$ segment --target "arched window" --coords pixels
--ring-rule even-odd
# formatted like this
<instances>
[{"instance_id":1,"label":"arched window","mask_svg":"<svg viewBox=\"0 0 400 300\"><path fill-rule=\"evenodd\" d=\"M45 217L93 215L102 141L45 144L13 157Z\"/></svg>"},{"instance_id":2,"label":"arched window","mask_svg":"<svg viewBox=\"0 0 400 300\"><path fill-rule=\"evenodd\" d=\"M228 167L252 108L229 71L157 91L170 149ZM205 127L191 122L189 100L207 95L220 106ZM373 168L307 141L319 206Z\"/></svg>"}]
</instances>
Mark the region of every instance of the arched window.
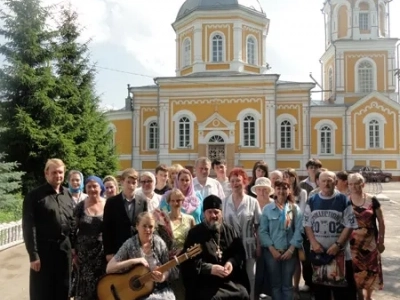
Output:
<instances>
[{"instance_id":1,"label":"arched window","mask_svg":"<svg viewBox=\"0 0 400 300\"><path fill-rule=\"evenodd\" d=\"M243 122L243 146L248 147L252 147L256 146L256 121L253 115L248 115L244 117Z\"/></svg>"},{"instance_id":2,"label":"arched window","mask_svg":"<svg viewBox=\"0 0 400 300\"><path fill-rule=\"evenodd\" d=\"M191 123L188 117L185 116L185 117L180 118L178 124L178 147L180 148L184 148L190 145L191 137Z\"/></svg>"},{"instance_id":3,"label":"arched window","mask_svg":"<svg viewBox=\"0 0 400 300\"><path fill-rule=\"evenodd\" d=\"M159 148L159 130L158 123L154 121L150 123L149 122L148 129L148 139L147 137L148 143L148 149L151 150L155 150Z\"/></svg>"},{"instance_id":4,"label":"arched window","mask_svg":"<svg viewBox=\"0 0 400 300\"><path fill-rule=\"evenodd\" d=\"M378 120L373 119L368 123L369 129L369 148L381 148L381 146L380 139L381 141L380 132L380 125L378 121Z\"/></svg>"},{"instance_id":5,"label":"arched window","mask_svg":"<svg viewBox=\"0 0 400 300\"><path fill-rule=\"evenodd\" d=\"M358 80L358 92L364 93L368 93L373 91L375 87L374 67L370 61L365 60L360 63L359 63L356 72L357 70Z\"/></svg>"},{"instance_id":6,"label":"arched window","mask_svg":"<svg viewBox=\"0 0 400 300\"><path fill-rule=\"evenodd\" d=\"M225 142L223 138L219 135L215 135L213 136L209 139L209 143L214 144L223 144Z\"/></svg>"},{"instance_id":7,"label":"arched window","mask_svg":"<svg viewBox=\"0 0 400 300\"><path fill-rule=\"evenodd\" d=\"M364 2L360 3L359 6L360 10L359 15L359 28L360 32L367 31L371 30L370 29L371 24L370 23L370 8L368 3Z\"/></svg>"},{"instance_id":8,"label":"arched window","mask_svg":"<svg viewBox=\"0 0 400 300\"><path fill-rule=\"evenodd\" d=\"M212 62L222 62L223 60L223 37L219 34L217 34L213 36L212 41Z\"/></svg>"},{"instance_id":9,"label":"arched window","mask_svg":"<svg viewBox=\"0 0 400 300\"><path fill-rule=\"evenodd\" d=\"M251 65L255 65L257 64L256 59L256 41L254 37L251 36L247 38L247 63Z\"/></svg>"},{"instance_id":10,"label":"arched window","mask_svg":"<svg viewBox=\"0 0 400 300\"><path fill-rule=\"evenodd\" d=\"M190 65L191 63L191 40L188 38L186 38L183 43L183 67L186 67Z\"/></svg>"},{"instance_id":11,"label":"arched window","mask_svg":"<svg viewBox=\"0 0 400 300\"><path fill-rule=\"evenodd\" d=\"M291 149L293 148L292 137L292 131L293 127L290 121L289 120L285 120L280 123L280 149Z\"/></svg>"},{"instance_id":12,"label":"arched window","mask_svg":"<svg viewBox=\"0 0 400 300\"><path fill-rule=\"evenodd\" d=\"M332 130L330 126L326 125L320 129L320 154L331 154L333 153L332 148Z\"/></svg>"}]
</instances>

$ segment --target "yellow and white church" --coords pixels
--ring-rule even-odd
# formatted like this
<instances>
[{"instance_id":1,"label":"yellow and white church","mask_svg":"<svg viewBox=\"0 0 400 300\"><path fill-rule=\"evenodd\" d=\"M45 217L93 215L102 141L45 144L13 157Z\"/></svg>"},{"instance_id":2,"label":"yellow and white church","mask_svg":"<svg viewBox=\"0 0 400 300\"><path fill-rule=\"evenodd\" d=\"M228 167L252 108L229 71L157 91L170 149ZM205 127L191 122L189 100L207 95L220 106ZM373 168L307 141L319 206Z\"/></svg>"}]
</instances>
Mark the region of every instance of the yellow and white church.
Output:
<instances>
[{"instance_id":1,"label":"yellow and white church","mask_svg":"<svg viewBox=\"0 0 400 300\"><path fill-rule=\"evenodd\" d=\"M397 92L398 82L396 78L398 39L389 36L389 11L387 0L326 0L322 10L325 17L325 52L322 56L322 101L312 101L311 91L317 85L313 82L300 82L280 81L280 74L269 74L265 51L270 21L257 0L186 0L182 5L172 26L176 33L176 76L155 78L152 86L129 87L129 96L125 108L107 113L120 161L120 170L131 167L140 171L153 170L160 163L191 166L197 157L225 158L229 168L239 165L250 171L255 161L265 160L271 169L296 168L305 176L305 164L310 157L318 157L326 168L336 171L351 168L355 165L373 165L392 172L396 177L400 164L400 106Z\"/></svg>"}]
</instances>

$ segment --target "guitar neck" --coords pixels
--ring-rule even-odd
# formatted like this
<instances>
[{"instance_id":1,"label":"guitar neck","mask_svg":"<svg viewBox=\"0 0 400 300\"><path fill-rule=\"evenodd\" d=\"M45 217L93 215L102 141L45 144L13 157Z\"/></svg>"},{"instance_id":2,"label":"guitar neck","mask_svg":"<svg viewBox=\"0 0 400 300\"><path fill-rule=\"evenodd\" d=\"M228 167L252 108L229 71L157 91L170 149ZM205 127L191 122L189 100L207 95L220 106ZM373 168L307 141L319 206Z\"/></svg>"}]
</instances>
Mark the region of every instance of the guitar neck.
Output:
<instances>
[{"instance_id":1,"label":"guitar neck","mask_svg":"<svg viewBox=\"0 0 400 300\"><path fill-rule=\"evenodd\" d=\"M156 270L160 271L162 273L163 273L180 264L190 258L185 252L184 254L180 255L161 266Z\"/></svg>"}]
</instances>

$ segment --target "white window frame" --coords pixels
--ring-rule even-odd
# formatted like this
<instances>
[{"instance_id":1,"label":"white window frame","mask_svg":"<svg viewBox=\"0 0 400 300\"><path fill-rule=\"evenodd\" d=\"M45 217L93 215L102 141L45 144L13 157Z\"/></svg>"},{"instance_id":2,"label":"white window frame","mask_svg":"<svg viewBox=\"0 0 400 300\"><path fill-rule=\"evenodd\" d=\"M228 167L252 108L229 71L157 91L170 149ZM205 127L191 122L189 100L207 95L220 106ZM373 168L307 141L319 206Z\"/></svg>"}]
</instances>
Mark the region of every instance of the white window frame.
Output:
<instances>
[{"instance_id":1,"label":"white window frame","mask_svg":"<svg viewBox=\"0 0 400 300\"><path fill-rule=\"evenodd\" d=\"M365 137L366 149L384 149L384 141L385 131L384 129L387 122L384 116L378 113L369 113L368 115L364 117L363 122L365 129ZM370 144L370 129L369 131L370 122L374 120L378 121L379 128L379 147L371 147Z\"/></svg>"},{"instance_id":2,"label":"white window frame","mask_svg":"<svg viewBox=\"0 0 400 300\"><path fill-rule=\"evenodd\" d=\"M143 125L144 125L146 134L145 136L146 140L145 147L146 150L154 151L159 149L160 135L160 130L157 116L152 116L148 118L147 118ZM158 142L156 142L156 148L151 148L150 145L150 126L152 123L156 123L157 125L157 129L158 133L157 134L157 138Z\"/></svg>"},{"instance_id":3,"label":"white window frame","mask_svg":"<svg viewBox=\"0 0 400 300\"><path fill-rule=\"evenodd\" d=\"M174 123L174 149L194 149L194 137L195 133L194 122L197 122L196 117L194 113L188 110L182 110L175 113L172 119ZM189 126L190 134L189 144L182 146L179 145L180 138L179 140L179 122L182 117L186 117L189 119L190 123L190 128Z\"/></svg>"},{"instance_id":4,"label":"white window frame","mask_svg":"<svg viewBox=\"0 0 400 300\"><path fill-rule=\"evenodd\" d=\"M116 136L117 130L116 126L112 123L109 123L107 127L107 132L112 134L112 139L111 143L112 147L115 147L116 145Z\"/></svg>"},{"instance_id":5,"label":"white window frame","mask_svg":"<svg viewBox=\"0 0 400 300\"><path fill-rule=\"evenodd\" d=\"M315 130L317 130L317 139L318 155L323 156L331 156L335 155L335 145L336 131L338 128L336 123L331 120L325 119L323 119L316 123L314 127ZM321 142L322 134L321 130L326 126L328 126L331 130L331 153L322 153L322 144Z\"/></svg>"},{"instance_id":6,"label":"white window frame","mask_svg":"<svg viewBox=\"0 0 400 300\"><path fill-rule=\"evenodd\" d=\"M370 58L366 57L365 57L358 60L355 65L355 78L356 92L358 93L362 93L367 94L377 90L377 67L375 61ZM359 71L360 71L359 67L363 62L367 62L371 64L372 68L372 81L373 79L372 86L372 90L370 91L362 91L360 85L360 76Z\"/></svg>"},{"instance_id":7,"label":"white window frame","mask_svg":"<svg viewBox=\"0 0 400 300\"><path fill-rule=\"evenodd\" d=\"M248 108L243 110L238 114L237 119L239 121L240 125L240 146L243 148L253 148L260 147L260 139L261 135L260 134L260 125L262 117L260 113L257 110ZM244 143L244 120L247 116L251 116L254 118L255 122L255 145L253 146L245 146Z\"/></svg>"},{"instance_id":8,"label":"white window frame","mask_svg":"<svg viewBox=\"0 0 400 300\"><path fill-rule=\"evenodd\" d=\"M184 39L182 43L182 66L183 68L187 67L191 65L191 60L192 60L191 56L192 46L191 39L187 37L187 38ZM187 48L188 46L188 50Z\"/></svg>"},{"instance_id":9,"label":"white window frame","mask_svg":"<svg viewBox=\"0 0 400 300\"><path fill-rule=\"evenodd\" d=\"M246 58L247 64L252 65L258 65L258 43L257 38L253 35L248 35L246 41ZM253 49L252 53L250 53L249 44L250 40L254 41L253 42ZM251 62L249 58L249 55L252 54L253 58L254 61Z\"/></svg>"},{"instance_id":10,"label":"white window frame","mask_svg":"<svg viewBox=\"0 0 400 300\"><path fill-rule=\"evenodd\" d=\"M296 118L292 115L288 114L280 114L276 119L276 125L278 129L278 150L296 150L296 144L295 127L298 123ZM290 122L291 126L291 148L282 148L281 145L281 133L282 135L281 128L281 124L285 121L286 121Z\"/></svg>"},{"instance_id":11,"label":"white window frame","mask_svg":"<svg viewBox=\"0 0 400 300\"><path fill-rule=\"evenodd\" d=\"M222 32L218 31L214 31L210 37L210 45L209 49L210 53L210 57L209 61L213 63L222 63L226 61L226 44L225 46L226 41L225 36ZM213 40L216 35L217 37L217 35L221 36L222 40L222 55L221 60L214 61L213 58L214 58L213 45Z\"/></svg>"},{"instance_id":12,"label":"white window frame","mask_svg":"<svg viewBox=\"0 0 400 300\"><path fill-rule=\"evenodd\" d=\"M359 14L359 28L360 32L363 31L369 31L371 28L371 20L370 11L360 11Z\"/></svg>"}]
</instances>

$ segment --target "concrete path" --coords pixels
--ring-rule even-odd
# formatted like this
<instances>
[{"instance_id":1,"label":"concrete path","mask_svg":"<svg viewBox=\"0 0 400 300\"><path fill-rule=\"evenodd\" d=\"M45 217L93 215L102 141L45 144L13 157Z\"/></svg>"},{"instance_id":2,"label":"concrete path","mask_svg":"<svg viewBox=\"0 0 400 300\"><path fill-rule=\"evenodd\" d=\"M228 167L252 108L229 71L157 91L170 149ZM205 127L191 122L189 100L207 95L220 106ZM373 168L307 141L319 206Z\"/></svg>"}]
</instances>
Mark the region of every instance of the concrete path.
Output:
<instances>
[{"instance_id":1,"label":"concrete path","mask_svg":"<svg viewBox=\"0 0 400 300\"><path fill-rule=\"evenodd\" d=\"M391 200L387 201L382 201L382 205L386 222L386 250L383 255L383 263L385 290L374 294L374 300L400 300L400 253L399 249L400 241L400 183L388 183L383 185L384 189L384 194ZM24 245L22 244L1 252L0 253L0 282L1 300L28 300L29 276L29 262Z\"/></svg>"}]
</instances>

